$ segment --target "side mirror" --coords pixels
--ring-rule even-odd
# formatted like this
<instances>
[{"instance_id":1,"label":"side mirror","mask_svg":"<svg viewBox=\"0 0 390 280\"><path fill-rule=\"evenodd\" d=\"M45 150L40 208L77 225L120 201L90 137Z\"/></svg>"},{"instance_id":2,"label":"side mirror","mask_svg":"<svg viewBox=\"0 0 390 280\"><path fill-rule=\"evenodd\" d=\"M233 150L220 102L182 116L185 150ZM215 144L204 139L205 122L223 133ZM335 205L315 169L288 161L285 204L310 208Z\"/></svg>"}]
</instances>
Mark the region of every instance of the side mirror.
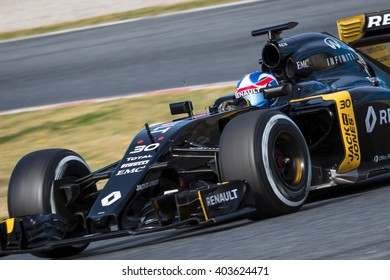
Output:
<instances>
[{"instance_id":1,"label":"side mirror","mask_svg":"<svg viewBox=\"0 0 390 280\"><path fill-rule=\"evenodd\" d=\"M278 97L291 95L293 91L292 86L290 83L287 83L273 87L270 87L261 89L262 93L263 92L265 100L266 99L270 99Z\"/></svg>"},{"instance_id":2,"label":"side mirror","mask_svg":"<svg viewBox=\"0 0 390 280\"><path fill-rule=\"evenodd\" d=\"M193 106L191 101L183 101L179 102L171 103L169 104L170 108L171 115L174 115L186 113L191 117L193 116Z\"/></svg>"}]
</instances>

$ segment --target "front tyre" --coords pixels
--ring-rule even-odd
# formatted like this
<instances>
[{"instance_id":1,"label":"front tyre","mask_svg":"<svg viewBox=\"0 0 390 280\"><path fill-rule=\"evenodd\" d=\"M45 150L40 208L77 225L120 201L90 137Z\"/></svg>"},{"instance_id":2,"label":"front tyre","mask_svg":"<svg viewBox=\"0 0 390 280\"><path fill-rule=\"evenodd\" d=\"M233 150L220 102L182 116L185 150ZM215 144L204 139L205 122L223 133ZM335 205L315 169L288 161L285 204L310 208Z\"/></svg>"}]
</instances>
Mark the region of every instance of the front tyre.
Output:
<instances>
[{"instance_id":1,"label":"front tyre","mask_svg":"<svg viewBox=\"0 0 390 280\"><path fill-rule=\"evenodd\" d=\"M67 199L64 191L53 187L53 180L66 179L73 180L84 177L90 173L90 169L86 163L78 154L68 150L60 149L49 149L32 152L23 157L17 164L12 173L9 185L8 194L8 209L10 217L16 217L39 214L57 214L69 221L73 223L76 219L76 214L90 209L93 203L93 199L89 198L90 194L96 192L96 185L91 186L81 194L79 198L70 205L67 205ZM51 258L59 258L77 254L84 250L90 244L84 244L80 245L63 247L35 253L32 254L40 257ZM67 234L71 236L81 235L85 233L84 229L82 225L76 225L73 231Z\"/></svg>"},{"instance_id":2,"label":"front tyre","mask_svg":"<svg viewBox=\"0 0 390 280\"><path fill-rule=\"evenodd\" d=\"M242 114L229 122L224 129L221 138L220 144L219 163L222 179L227 181L243 179L247 181L258 212L250 218L255 219L276 216L297 211L304 203L307 197L311 181L311 163L308 149L304 137L294 122L286 115L277 111L262 110Z\"/></svg>"}]
</instances>

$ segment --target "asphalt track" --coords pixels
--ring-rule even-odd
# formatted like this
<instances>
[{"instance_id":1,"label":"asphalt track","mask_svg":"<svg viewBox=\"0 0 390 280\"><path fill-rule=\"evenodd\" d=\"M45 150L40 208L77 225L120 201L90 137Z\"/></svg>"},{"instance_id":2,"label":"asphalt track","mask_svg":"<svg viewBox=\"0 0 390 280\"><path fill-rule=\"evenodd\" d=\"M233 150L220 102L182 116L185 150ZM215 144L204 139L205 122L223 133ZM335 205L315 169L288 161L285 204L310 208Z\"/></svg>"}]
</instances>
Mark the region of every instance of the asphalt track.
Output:
<instances>
[{"instance_id":1,"label":"asphalt track","mask_svg":"<svg viewBox=\"0 0 390 280\"><path fill-rule=\"evenodd\" d=\"M297 21L301 23L291 32L316 31L327 31L336 35L336 19L374 10L388 8L384 0L315 1L309 0L277 0L273 1L257 1L247 4L198 12L156 17L122 24L26 40L0 43L0 111L36 106L110 96L125 95L133 93L209 83L238 80L246 73L258 69L257 61L260 55L260 49L266 38L254 38L250 36L251 30L271 24L287 21Z\"/></svg>"},{"instance_id":2,"label":"asphalt track","mask_svg":"<svg viewBox=\"0 0 390 280\"><path fill-rule=\"evenodd\" d=\"M335 20L368 11L389 8L383 0L363 1L358 0L338 1L295 1L260 1L248 4L193 13L186 13L164 17L158 17L107 27L0 44L0 111L18 108L146 91L190 85L236 80L244 73L257 69L257 60L263 39L250 37L250 30L269 24L293 20L300 22L297 29L289 32L326 31L336 35ZM255 222L246 220L193 230L174 230L93 243L86 251L75 257L81 259L321 259L390 259L390 188L376 179L365 184L312 194L307 204L298 213ZM33 259L29 254L8 256L1 259Z\"/></svg>"}]
</instances>

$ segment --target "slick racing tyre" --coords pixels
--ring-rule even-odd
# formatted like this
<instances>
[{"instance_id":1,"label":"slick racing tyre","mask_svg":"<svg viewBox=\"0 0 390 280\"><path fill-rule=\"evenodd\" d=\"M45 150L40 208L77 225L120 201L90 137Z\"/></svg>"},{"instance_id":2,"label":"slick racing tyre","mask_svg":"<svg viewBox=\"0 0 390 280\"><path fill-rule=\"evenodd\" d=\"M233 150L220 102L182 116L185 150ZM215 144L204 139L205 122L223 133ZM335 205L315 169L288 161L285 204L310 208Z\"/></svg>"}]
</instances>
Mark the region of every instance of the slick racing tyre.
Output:
<instances>
[{"instance_id":1,"label":"slick racing tyre","mask_svg":"<svg viewBox=\"0 0 390 280\"><path fill-rule=\"evenodd\" d=\"M77 154L71 151L62 149L48 149L33 152L20 159L12 173L9 185L8 194L8 208L10 217L16 217L40 214L57 214L73 225L71 231L64 238L81 235L85 233L84 227L80 224L77 224L76 214L85 211L89 211L93 203L93 199L87 197L97 191L96 185L91 186L82 191L76 200L69 205L65 205L68 203L64 189L54 188L53 180L64 179L74 180L90 174L90 169L82 158ZM85 249L89 244L84 244L80 245L63 247L35 253L32 253L38 257L53 258L61 258L79 253Z\"/></svg>"},{"instance_id":2,"label":"slick racing tyre","mask_svg":"<svg viewBox=\"0 0 390 280\"><path fill-rule=\"evenodd\" d=\"M307 197L311 180L311 161L305 139L297 126L289 117L282 113L277 111L262 110L245 113L235 118L228 123L222 132L220 144L219 163L221 175L224 181L243 179L247 181L250 188L251 196L258 211L249 218L256 219L291 213L298 210L304 203Z\"/></svg>"}]
</instances>

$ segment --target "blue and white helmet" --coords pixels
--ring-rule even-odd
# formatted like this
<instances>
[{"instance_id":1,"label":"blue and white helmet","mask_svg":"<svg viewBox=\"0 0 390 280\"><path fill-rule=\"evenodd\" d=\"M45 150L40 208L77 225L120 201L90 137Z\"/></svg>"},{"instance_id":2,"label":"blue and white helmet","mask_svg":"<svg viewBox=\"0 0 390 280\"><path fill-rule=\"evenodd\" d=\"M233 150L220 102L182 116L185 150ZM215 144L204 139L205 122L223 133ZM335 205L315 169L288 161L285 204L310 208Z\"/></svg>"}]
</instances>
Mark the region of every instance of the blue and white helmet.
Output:
<instances>
[{"instance_id":1,"label":"blue and white helmet","mask_svg":"<svg viewBox=\"0 0 390 280\"><path fill-rule=\"evenodd\" d=\"M257 106L265 108L268 107L267 100L264 99L264 95L261 91L262 88L273 86L277 86L278 84L277 79L273 75L269 73L265 73L258 71L245 75L237 84L237 88L235 94L235 98L244 98L248 100L252 106Z\"/></svg>"}]
</instances>

